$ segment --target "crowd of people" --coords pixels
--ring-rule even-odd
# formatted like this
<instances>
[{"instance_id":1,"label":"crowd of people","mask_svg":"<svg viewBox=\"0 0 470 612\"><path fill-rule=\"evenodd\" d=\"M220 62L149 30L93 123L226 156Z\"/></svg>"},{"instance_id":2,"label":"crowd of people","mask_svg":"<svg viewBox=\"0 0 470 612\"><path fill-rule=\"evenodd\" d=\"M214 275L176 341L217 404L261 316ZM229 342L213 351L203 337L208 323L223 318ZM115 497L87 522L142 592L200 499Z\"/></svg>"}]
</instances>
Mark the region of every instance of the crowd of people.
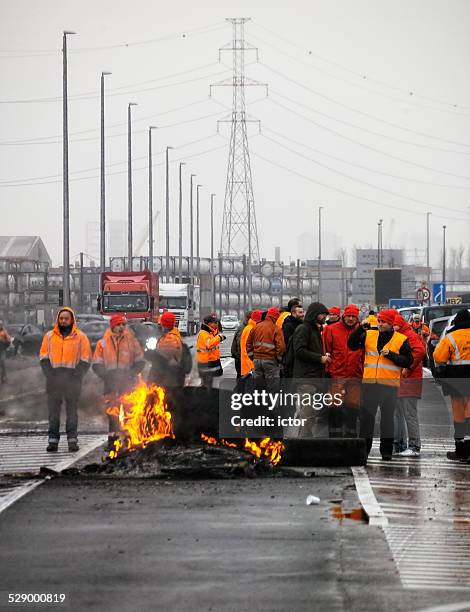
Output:
<instances>
[{"instance_id":1,"label":"crowd of people","mask_svg":"<svg viewBox=\"0 0 470 612\"><path fill-rule=\"evenodd\" d=\"M236 389L246 391L257 387L276 392L282 386L292 385L298 393L328 392L342 396L341 406L315 410L308 406L296 405L295 414L307 423L296 434L301 437L360 437L365 439L368 453L371 449L377 412L380 407L380 452L383 460L388 461L395 455L418 458L421 449L418 404L423 388L423 367L429 330L417 315L407 323L395 309L385 309L360 317L360 309L354 304L348 304L343 310L316 302L309 305L305 311L299 299L293 297L281 311L274 307L248 312L233 338L231 350L237 376ZM98 342L93 354L88 337L77 327L73 310L65 306L59 310L54 328L44 335L40 352L40 365L45 376L49 415L48 452L58 450L61 406L65 404L68 447L71 452L79 450L77 409L83 379L89 368L102 380L105 407L116 405L116 399L135 386L138 376L150 360L148 380L169 389L182 388L193 366L193 356L181 337L174 312L164 311L159 319L161 333L154 348L145 352L128 326L125 316L116 314L110 318L109 328ZM455 317L452 327L435 348L433 356L444 394L451 397L455 436L455 451L447 453L448 459L470 461L470 313L463 308ZM225 339L218 316L213 312L203 319L197 338L195 357L201 384L210 389L215 379L223 374L220 345ZM10 340L7 330L0 324L0 376L3 383L6 376L4 355ZM119 433L118 417L110 415L108 445L111 450Z\"/></svg>"}]
</instances>

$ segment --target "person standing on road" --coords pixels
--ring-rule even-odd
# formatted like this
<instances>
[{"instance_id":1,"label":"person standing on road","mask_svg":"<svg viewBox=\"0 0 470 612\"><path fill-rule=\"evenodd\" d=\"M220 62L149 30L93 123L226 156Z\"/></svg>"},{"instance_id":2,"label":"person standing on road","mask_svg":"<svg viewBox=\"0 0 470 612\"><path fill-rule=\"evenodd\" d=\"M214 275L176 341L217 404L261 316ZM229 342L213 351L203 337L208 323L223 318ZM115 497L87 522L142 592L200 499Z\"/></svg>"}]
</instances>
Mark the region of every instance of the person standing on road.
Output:
<instances>
[{"instance_id":1,"label":"person standing on road","mask_svg":"<svg viewBox=\"0 0 470 612\"><path fill-rule=\"evenodd\" d=\"M284 322L292 313L293 308L300 305L300 298L293 298L288 301L287 307L281 309L279 316L276 322L276 326L282 329Z\"/></svg>"},{"instance_id":2,"label":"person standing on road","mask_svg":"<svg viewBox=\"0 0 470 612\"><path fill-rule=\"evenodd\" d=\"M325 366L330 360L329 356L324 353L322 338L322 330L328 315L328 309L322 303L316 302L309 305L302 323L296 328L287 358L290 366L293 357L292 375L295 380L295 388L291 389L301 396L323 391L323 380L325 373ZM316 437L327 434L328 425L327 416L324 409L315 411L311 405L303 405L299 403L296 410L296 417L307 420L305 426L299 429L297 437Z\"/></svg>"},{"instance_id":3,"label":"person standing on road","mask_svg":"<svg viewBox=\"0 0 470 612\"><path fill-rule=\"evenodd\" d=\"M280 369L280 365L282 357L285 351L284 339L282 329L276 325L279 315L279 310L276 308L269 308L266 314L265 320L257 324L249 333L246 344L246 350L249 357L253 359L254 367L254 381L256 385L266 389L268 391L275 391L279 388Z\"/></svg>"},{"instance_id":4,"label":"person standing on road","mask_svg":"<svg viewBox=\"0 0 470 612\"><path fill-rule=\"evenodd\" d=\"M392 460L394 432L394 415L402 369L411 367L413 360L413 355L406 336L393 330L396 313L395 309L386 309L379 312L378 317L378 330L367 329L369 324L365 322L352 333L348 340L348 347L353 350L365 350L362 393L362 402L360 414L360 437L366 440L367 453L369 454L372 446L375 418L378 407L380 406L380 452L383 460L388 461Z\"/></svg>"},{"instance_id":5,"label":"person standing on road","mask_svg":"<svg viewBox=\"0 0 470 612\"><path fill-rule=\"evenodd\" d=\"M354 304L348 304L345 308L342 318L336 323L325 327L323 333L324 352L330 355L331 361L325 364L327 376L331 377L330 394L341 393L343 396L343 402L341 407L330 409L329 418L329 431L330 437L342 437L344 425L344 437L357 437L357 421L359 414L361 391L361 381L363 374L363 366L364 356L362 351L352 351L347 344L350 336L358 327L359 308Z\"/></svg>"},{"instance_id":6,"label":"person standing on road","mask_svg":"<svg viewBox=\"0 0 470 612\"><path fill-rule=\"evenodd\" d=\"M284 342L287 350L288 345L291 338L292 338L296 328L301 324L304 318L305 314L304 309L300 303L293 306L291 310L291 314L285 318L282 327L284 338Z\"/></svg>"},{"instance_id":7,"label":"person standing on road","mask_svg":"<svg viewBox=\"0 0 470 612\"><path fill-rule=\"evenodd\" d=\"M333 306L328 309L328 316L326 322L327 325L331 325L336 323L340 321L341 315L341 311L340 307L336 306Z\"/></svg>"},{"instance_id":8,"label":"person standing on road","mask_svg":"<svg viewBox=\"0 0 470 612\"><path fill-rule=\"evenodd\" d=\"M452 409L454 426L455 452L447 452L447 458L451 460L469 460L470 456L470 312L466 309L462 309L455 315L453 326L441 340L434 351L433 356L436 367L441 367L445 366L443 386L443 393L451 396Z\"/></svg>"},{"instance_id":9,"label":"person standing on road","mask_svg":"<svg viewBox=\"0 0 470 612\"><path fill-rule=\"evenodd\" d=\"M6 354L7 350L11 343L11 339L8 333L3 324L3 321L0 321L0 384L4 384L7 380L6 371Z\"/></svg>"},{"instance_id":10,"label":"person standing on road","mask_svg":"<svg viewBox=\"0 0 470 612\"><path fill-rule=\"evenodd\" d=\"M419 335L422 339L425 344L430 336L430 330L428 326L422 321L420 313L415 313L412 317L411 326L415 333Z\"/></svg>"},{"instance_id":11,"label":"person standing on road","mask_svg":"<svg viewBox=\"0 0 470 612\"><path fill-rule=\"evenodd\" d=\"M144 354L142 349L133 332L127 328L127 320L122 314L115 314L110 319L110 328L106 330L102 339L97 342L93 358L93 370L104 382L105 406L110 407L116 406L120 396L127 392L131 391L136 382L136 377L143 369L145 365ZM108 414L109 427L108 440L108 450L114 450L114 442L118 439L120 430L119 418L115 415Z\"/></svg>"},{"instance_id":12,"label":"person standing on road","mask_svg":"<svg viewBox=\"0 0 470 612\"><path fill-rule=\"evenodd\" d=\"M240 344L241 338L242 333L249 321L251 313L249 312L250 311L246 312L243 320L237 329L233 337L231 348L231 355L234 360L235 367L237 379L240 379L242 375L241 370L241 348Z\"/></svg>"},{"instance_id":13,"label":"person standing on road","mask_svg":"<svg viewBox=\"0 0 470 612\"><path fill-rule=\"evenodd\" d=\"M220 358L220 343L227 338L220 331L220 323L216 316L212 315L208 315L204 319L197 337L196 346L196 357L198 365L198 371L202 381L202 385L208 388L212 388L214 378L223 375L223 370Z\"/></svg>"},{"instance_id":14,"label":"person standing on road","mask_svg":"<svg viewBox=\"0 0 470 612\"><path fill-rule=\"evenodd\" d=\"M167 311L161 315L161 322L162 334L159 338L154 351L147 351L147 357L152 364L148 379L150 382L166 388L171 387L183 388L185 381L185 375L191 371L192 358L189 352L183 341L179 330L176 326L176 317L174 313Z\"/></svg>"},{"instance_id":15,"label":"person standing on road","mask_svg":"<svg viewBox=\"0 0 470 612\"><path fill-rule=\"evenodd\" d=\"M411 326L401 315L397 314L394 323L394 330L403 334L407 337L413 356L413 361L411 366L402 370L395 417L394 451L401 456L410 457L419 457L421 444L417 404L422 395L423 362L426 354L426 346L423 338L414 331Z\"/></svg>"},{"instance_id":16,"label":"person standing on road","mask_svg":"<svg viewBox=\"0 0 470 612\"><path fill-rule=\"evenodd\" d=\"M91 347L87 336L76 327L74 311L66 306L59 310L54 328L43 337L39 355L41 368L46 378L46 387L48 406L49 426L47 452L57 452L60 438L60 414L62 403L65 402L66 412L66 430L69 452L75 452L79 450L78 441L78 416L77 409L83 378L90 366L91 356Z\"/></svg>"}]
</instances>

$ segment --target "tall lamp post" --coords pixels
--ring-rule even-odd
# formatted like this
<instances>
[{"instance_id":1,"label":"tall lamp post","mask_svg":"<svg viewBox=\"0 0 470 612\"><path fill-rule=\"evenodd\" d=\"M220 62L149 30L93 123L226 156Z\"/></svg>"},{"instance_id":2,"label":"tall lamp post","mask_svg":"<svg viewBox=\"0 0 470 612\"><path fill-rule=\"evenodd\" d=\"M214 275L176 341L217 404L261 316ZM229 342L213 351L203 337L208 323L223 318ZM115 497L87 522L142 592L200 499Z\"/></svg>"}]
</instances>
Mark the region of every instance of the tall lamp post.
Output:
<instances>
[{"instance_id":1,"label":"tall lamp post","mask_svg":"<svg viewBox=\"0 0 470 612\"><path fill-rule=\"evenodd\" d=\"M183 220L182 205L183 201L182 188L182 168L185 164L185 162L180 162L179 165L179 264L178 268L179 282L181 285L182 281L182 256L183 234Z\"/></svg>"},{"instance_id":2,"label":"tall lamp post","mask_svg":"<svg viewBox=\"0 0 470 612\"><path fill-rule=\"evenodd\" d=\"M318 301L321 302L321 271L322 249L322 214L323 206L319 206L318 209Z\"/></svg>"},{"instance_id":3,"label":"tall lamp post","mask_svg":"<svg viewBox=\"0 0 470 612\"><path fill-rule=\"evenodd\" d=\"M132 271L133 241L133 212L132 189L132 132L131 111L131 107L138 105L132 102L128 104L128 270Z\"/></svg>"},{"instance_id":4,"label":"tall lamp post","mask_svg":"<svg viewBox=\"0 0 470 612\"><path fill-rule=\"evenodd\" d=\"M69 221L70 217L69 208L69 179L68 156L68 89L67 80L68 76L67 63L67 36L75 34L75 32L69 31L64 31L63 34L63 128L63 305L71 306L70 281L70 233Z\"/></svg>"},{"instance_id":5,"label":"tall lamp post","mask_svg":"<svg viewBox=\"0 0 470 612\"><path fill-rule=\"evenodd\" d=\"M106 202L105 179L105 76L111 75L111 72L101 72L101 94L100 99L101 103L100 122L100 268L101 272L104 272L106 267Z\"/></svg>"},{"instance_id":6,"label":"tall lamp post","mask_svg":"<svg viewBox=\"0 0 470 612\"><path fill-rule=\"evenodd\" d=\"M203 186L198 183L196 191L196 251L197 269L197 273L198 283L200 283L200 188Z\"/></svg>"},{"instance_id":7,"label":"tall lamp post","mask_svg":"<svg viewBox=\"0 0 470 612\"><path fill-rule=\"evenodd\" d=\"M443 233L443 246L442 267L442 282L444 286L446 282L446 225L442 225Z\"/></svg>"},{"instance_id":8,"label":"tall lamp post","mask_svg":"<svg viewBox=\"0 0 470 612\"><path fill-rule=\"evenodd\" d=\"M169 182L169 150L174 148L168 145L166 148L166 282L169 283L170 251L170 227L169 223L170 207Z\"/></svg>"},{"instance_id":9,"label":"tall lamp post","mask_svg":"<svg viewBox=\"0 0 470 612\"><path fill-rule=\"evenodd\" d=\"M214 202L215 194L211 194L210 215L210 229L211 233L210 248L211 272L211 301L212 311L215 311L215 286L214 263Z\"/></svg>"},{"instance_id":10,"label":"tall lamp post","mask_svg":"<svg viewBox=\"0 0 470 612\"><path fill-rule=\"evenodd\" d=\"M193 182L196 175L191 173L190 178L190 281L192 286L194 283L194 242L193 219Z\"/></svg>"},{"instance_id":11,"label":"tall lamp post","mask_svg":"<svg viewBox=\"0 0 470 612\"><path fill-rule=\"evenodd\" d=\"M148 166L148 179L149 183L148 188L148 195L149 199L148 204L148 236L149 242L148 255L149 259L148 266L149 270L153 271L154 248L153 227L153 172L152 149L152 130L157 129L156 126L149 126L148 133L148 155L149 159Z\"/></svg>"},{"instance_id":12,"label":"tall lamp post","mask_svg":"<svg viewBox=\"0 0 470 612\"><path fill-rule=\"evenodd\" d=\"M426 216L426 257L427 279L427 287L429 290L431 283L430 257L430 217L431 213L427 211Z\"/></svg>"}]
</instances>

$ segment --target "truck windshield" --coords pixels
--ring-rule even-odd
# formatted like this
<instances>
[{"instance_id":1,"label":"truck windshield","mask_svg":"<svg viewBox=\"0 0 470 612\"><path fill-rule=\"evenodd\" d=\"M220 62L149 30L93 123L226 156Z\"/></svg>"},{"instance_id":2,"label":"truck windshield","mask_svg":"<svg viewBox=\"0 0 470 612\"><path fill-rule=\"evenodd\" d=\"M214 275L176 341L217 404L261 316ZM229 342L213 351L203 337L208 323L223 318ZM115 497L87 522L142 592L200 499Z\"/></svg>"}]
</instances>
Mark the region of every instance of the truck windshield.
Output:
<instances>
[{"instance_id":1,"label":"truck windshield","mask_svg":"<svg viewBox=\"0 0 470 612\"><path fill-rule=\"evenodd\" d=\"M103 303L102 308L104 312L111 311L142 312L148 310L148 296L145 294L133 294L131 293L122 295L112 294L105 294L103 296Z\"/></svg>"},{"instance_id":2,"label":"truck windshield","mask_svg":"<svg viewBox=\"0 0 470 612\"><path fill-rule=\"evenodd\" d=\"M186 297L182 296L160 296L160 308L175 309L187 309L187 302Z\"/></svg>"}]
</instances>

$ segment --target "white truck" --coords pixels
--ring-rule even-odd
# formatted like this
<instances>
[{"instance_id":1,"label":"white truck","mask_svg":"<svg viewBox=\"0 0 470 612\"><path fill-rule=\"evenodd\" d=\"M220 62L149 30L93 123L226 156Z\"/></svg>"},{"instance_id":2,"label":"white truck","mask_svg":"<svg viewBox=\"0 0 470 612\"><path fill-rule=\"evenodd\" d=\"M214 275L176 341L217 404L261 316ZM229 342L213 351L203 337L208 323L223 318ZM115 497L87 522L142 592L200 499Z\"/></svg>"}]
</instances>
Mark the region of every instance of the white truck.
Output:
<instances>
[{"instance_id":1,"label":"white truck","mask_svg":"<svg viewBox=\"0 0 470 612\"><path fill-rule=\"evenodd\" d=\"M192 335L196 334L199 328L200 308L200 289L199 285L169 283L160 283L159 288L159 298L160 314L166 309L172 312L176 315L178 330L184 335Z\"/></svg>"}]
</instances>

